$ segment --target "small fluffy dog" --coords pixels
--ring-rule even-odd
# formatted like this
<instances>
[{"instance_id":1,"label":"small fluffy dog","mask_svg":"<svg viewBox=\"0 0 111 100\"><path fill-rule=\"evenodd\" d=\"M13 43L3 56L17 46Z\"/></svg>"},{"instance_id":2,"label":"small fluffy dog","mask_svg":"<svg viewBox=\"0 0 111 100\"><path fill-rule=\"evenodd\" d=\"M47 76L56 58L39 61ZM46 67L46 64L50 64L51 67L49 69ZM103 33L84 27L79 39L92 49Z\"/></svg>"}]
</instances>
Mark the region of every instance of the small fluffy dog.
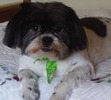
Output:
<instances>
[{"instance_id":1,"label":"small fluffy dog","mask_svg":"<svg viewBox=\"0 0 111 100\"><path fill-rule=\"evenodd\" d=\"M50 100L65 100L67 94L73 90L75 86L78 86L88 79L91 79L92 75L94 75L95 69L94 71L96 64L97 64L110 58L111 56L111 19L107 18L97 17L91 17L80 19L79 19L74 11L69 7L59 2L43 3L38 2L36 3L23 3L21 6L21 10L11 19L6 28L6 33L3 41L6 46L13 48L19 47L22 51L22 55L20 59L20 69L18 74L23 86L23 96L24 100L39 100L40 94L39 88L38 85L38 78L41 76L46 75L45 68L44 69L45 64L42 62L38 62L36 66L31 62L35 59L47 57L47 58L58 61L57 62L58 66L57 70L55 74L56 77L62 76L62 78L58 85L55 88L54 92L51 97Z\"/></svg>"}]
</instances>

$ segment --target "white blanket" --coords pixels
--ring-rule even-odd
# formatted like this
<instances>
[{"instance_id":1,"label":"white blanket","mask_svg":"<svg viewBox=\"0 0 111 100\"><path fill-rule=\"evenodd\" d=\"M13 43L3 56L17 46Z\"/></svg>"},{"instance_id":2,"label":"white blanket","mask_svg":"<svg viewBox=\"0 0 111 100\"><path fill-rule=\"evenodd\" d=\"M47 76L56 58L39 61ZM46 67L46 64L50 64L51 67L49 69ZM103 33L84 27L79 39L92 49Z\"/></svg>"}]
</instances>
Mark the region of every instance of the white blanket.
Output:
<instances>
[{"instance_id":1,"label":"white blanket","mask_svg":"<svg viewBox=\"0 0 111 100\"><path fill-rule=\"evenodd\" d=\"M1 23L0 26L0 100L22 100L22 86L18 79L18 78L15 74L17 73L18 69L18 60L20 53L18 49L11 49L7 47L2 44L2 39L4 35L4 29L7 23L7 22L5 23ZM103 62L103 63L98 65L98 67L96 77L97 78L99 77L101 79L95 79L98 81L96 82L92 81L88 81L86 82L80 87L73 90L73 94L71 96L70 100L111 100L111 86L110 75L108 74L111 74L111 60L106 61L108 62ZM54 87L57 83L59 79L55 78L52 84L47 84L46 78L44 77L42 77L41 79L40 77L39 84L41 92L40 100L49 100L49 98L52 92ZM106 17L110 17L111 13L110 13L105 10L101 11L99 11L97 12L93 11L92 13L89 11L78 11L79 16L81 17L86 16L97 15L97 16L101 15Z\"/></svg>"}]
</instances>

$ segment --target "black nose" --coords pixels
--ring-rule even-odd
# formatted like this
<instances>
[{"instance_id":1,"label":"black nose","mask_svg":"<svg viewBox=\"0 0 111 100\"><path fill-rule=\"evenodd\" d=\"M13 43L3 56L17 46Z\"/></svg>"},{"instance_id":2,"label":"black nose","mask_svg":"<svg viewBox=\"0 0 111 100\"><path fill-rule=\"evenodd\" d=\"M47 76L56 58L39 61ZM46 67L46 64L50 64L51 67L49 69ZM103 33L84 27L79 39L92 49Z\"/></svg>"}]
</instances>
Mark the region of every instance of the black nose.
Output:
<instances>
[{"instance_id":1,"label":"black nose","mask_svg":"<svg viewBox=\"0 0 111 100\"><path fill-rule=\"evenodd\" d=\"M53 41L52 37L46 36L42 38L42 41L45 46L46 46L50 45Z\"/></svg>"}]
</instances>

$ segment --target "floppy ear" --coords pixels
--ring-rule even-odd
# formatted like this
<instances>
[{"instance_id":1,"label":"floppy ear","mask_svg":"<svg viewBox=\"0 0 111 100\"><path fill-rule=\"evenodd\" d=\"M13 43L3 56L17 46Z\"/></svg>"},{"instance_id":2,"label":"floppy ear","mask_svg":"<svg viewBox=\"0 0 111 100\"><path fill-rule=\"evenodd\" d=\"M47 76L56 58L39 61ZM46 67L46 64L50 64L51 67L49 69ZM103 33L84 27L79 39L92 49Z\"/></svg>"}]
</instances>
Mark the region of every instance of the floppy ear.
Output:
<instances>
[{"instance_id":1,"label":"floppy ear","mask_svg":"<svg viewBox=\"0 0 111 100\"><path fill-rule=\"evenodd\" d=\"M3 41L4 44L12 48L15 47L21 47L22 45L22 38L24 34L23 31L23 27L22 26L24 25L24 21L26 17L28 10L30 6L30 3L23 3L22 5L21 3L21 8L19 12L10 20L7 26L5 31L5 35Z\"/></svg>"},{"instance_id":2,"label":"floppy ear","mask_svg":"<svg viewBox=\"0 0 111 100\"><path fill-rule=\"evenodd\" d=\"M74 11L75 10L72 10L69 6L68 9L68 22L67 20L68 24L69 32L70 43L70 47L75 50L81 50L86 48L87 44L87 38L85 32L81 23L79 19Z\"/></svg>"}]
</instances>

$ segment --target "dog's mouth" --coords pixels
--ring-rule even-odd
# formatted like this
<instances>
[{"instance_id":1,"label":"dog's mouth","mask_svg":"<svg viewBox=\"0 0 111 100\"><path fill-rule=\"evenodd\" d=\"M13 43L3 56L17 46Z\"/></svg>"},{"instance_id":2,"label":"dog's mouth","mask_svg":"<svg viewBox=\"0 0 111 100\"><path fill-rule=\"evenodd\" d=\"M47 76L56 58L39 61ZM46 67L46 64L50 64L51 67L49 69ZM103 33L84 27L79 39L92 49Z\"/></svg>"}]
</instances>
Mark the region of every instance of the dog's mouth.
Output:
<instances>
[{"instance_id":1,"label":"dog's mouth","mask_svg":"<svg viewBox=\"0 0 111 100\"><path fill-rule=\"evenodd\" d=\"M50 52L54 50L52 48L44 47L40 49L44 52Z\"/></svg>"}]
</instances>

